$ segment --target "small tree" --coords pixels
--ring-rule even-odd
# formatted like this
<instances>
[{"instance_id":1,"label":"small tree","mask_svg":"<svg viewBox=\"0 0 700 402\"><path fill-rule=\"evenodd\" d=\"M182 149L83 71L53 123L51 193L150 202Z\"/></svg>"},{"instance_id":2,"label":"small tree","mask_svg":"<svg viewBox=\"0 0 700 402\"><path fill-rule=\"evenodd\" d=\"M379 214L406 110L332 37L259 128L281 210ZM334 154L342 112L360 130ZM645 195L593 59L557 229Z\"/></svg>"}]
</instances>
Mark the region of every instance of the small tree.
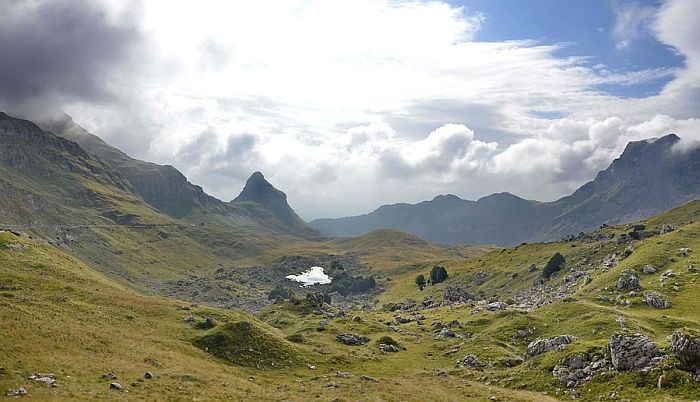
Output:
<instances>
[{"instance_id":1,"label":"small tree","mask_svg":"<svg viewBox=\"0 0 700 402\"><path fill-rule=\"evenodd\" d=\"M543 270L542 277L545 278L549 278L555 273L562 269L565 262L565 258L557 251L550 259Z\"/></svg>"},{"instance_id":2,"label":"small tree","mask_svg":"<svg viewBox=\"0 0 700 402\"><path fill-rule=\"evenodd\" d=\"M431 271L430 274L430 281L433 285L434 284L440 283L444 281L448 278L448 274L444 266L434 266Z\"/></svg>"},{"instance_id":3,"label":"small tree","mask_svg":"<svg viewBox=\"0 0 700 402\"><path fill-rule=\"evenodd\" d=\"M425 278L423 274L419 274L415 279L415 283L419 288L422 291L424 288L426 284L426 282Z\"/></svg>"}]
</instances>

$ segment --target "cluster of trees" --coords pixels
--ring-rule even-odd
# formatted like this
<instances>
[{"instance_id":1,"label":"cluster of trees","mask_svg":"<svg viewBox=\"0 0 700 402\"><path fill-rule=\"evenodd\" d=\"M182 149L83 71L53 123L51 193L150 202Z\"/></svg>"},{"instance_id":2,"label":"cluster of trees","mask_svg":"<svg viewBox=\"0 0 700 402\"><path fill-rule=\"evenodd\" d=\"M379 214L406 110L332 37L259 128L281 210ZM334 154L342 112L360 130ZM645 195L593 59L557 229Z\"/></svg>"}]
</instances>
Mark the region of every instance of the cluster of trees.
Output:
<instances>
[{"instance_id":1,"label":"cluster of trees","mask_svg":"<svg viewBox=\"0 0 700 402\"><path fill-rule=\"evenodd\" d=\"M440 265L435 265L432 269L429 275L429 279L426 281L424 274L419 274L415 279L415 283L421 291L424 289L427 284L435 284L443 282L448 278L448 274L446 268Z\"/></svg>"},{"instance_id":2,"label":"cluster of trees","mask_svg":"<svg viewBox=\"0 0 700 402\"><path fill-rule=\"evenodd\" d=\"M350 293L363 293L376 287L376 281L373 276L367 277L354 277L345 272L336 272L332 278L329 293L336 292L344 296Z\"/></svg>"}]
</instances>

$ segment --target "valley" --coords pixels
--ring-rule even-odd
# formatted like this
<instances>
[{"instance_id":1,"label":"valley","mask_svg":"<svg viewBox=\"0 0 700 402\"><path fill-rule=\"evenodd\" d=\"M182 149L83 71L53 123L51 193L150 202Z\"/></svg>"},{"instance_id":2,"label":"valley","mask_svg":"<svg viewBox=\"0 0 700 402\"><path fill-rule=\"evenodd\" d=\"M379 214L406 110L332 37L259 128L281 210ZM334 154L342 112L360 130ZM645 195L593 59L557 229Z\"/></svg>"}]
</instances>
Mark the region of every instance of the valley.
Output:
<instances>
[{"instance_id":1,"label":"valley","mask_svg":"<svg viewBox=\"0 0 700 402\"><path fill-rule=\"evenodd\" d=\"M301 220L286 201L286 196L256 171L236 199L226 203L208 195L170 168L130 159L105 143L85 131L79 139L94 147L92 152L33 123L2 114L0 121L0 222L0 330L0 387L7 395L42 400L126 399L139 400L490 400L505 401L582 400L696 400L700 394L700 317L697 307L700 236L700 201L690 201L669 211L626 222L599 222L595 228L544 242L520 242L516 245L438 245L398 229L381 228L353 238L324 235ZM327 283L303 286L287 277L321 267ZM163 200L162 195L191 194L191 198Z\"/></svg>"}]
</instances>

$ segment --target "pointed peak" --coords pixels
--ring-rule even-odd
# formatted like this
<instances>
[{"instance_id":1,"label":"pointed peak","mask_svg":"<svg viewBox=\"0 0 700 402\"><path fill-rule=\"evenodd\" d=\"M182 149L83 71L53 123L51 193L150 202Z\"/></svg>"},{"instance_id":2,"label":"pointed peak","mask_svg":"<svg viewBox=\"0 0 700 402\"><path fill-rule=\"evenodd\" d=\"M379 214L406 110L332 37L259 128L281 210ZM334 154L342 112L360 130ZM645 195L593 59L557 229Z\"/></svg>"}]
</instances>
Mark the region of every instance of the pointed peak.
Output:
<instances>
[{"instance_id":1,"label":"pointed peak","mask_svg":"<svg viewBox=\"0 0 700 402\"><path fill-rule=\"evenodd\" d=\"M234 199L233 202L244 201L254 201L265 205L271 201L286 201L286 195L268 182L260 171L255 171L249 178L239 196Z\"/></svg>"}]
</instances>

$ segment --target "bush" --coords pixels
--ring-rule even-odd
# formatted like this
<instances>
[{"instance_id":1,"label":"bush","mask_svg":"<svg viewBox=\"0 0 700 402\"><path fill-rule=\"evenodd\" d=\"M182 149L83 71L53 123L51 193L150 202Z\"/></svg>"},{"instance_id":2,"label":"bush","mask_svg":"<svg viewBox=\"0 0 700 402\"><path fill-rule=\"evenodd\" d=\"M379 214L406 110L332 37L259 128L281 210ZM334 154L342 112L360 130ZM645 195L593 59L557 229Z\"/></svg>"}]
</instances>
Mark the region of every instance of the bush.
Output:
<instances>
[{"instance_id":1,"label":"bush","mask_svg":"<svg viewBox=\"0 0 700 402\"><path fill-rule=\"evenodd\" d=\"M419 288L422 291L424 288L426 284L426 282L425 278L423 274L419 274L415 279L415 283Z\"/></svg>"},{"instance_id":2,"label":"bush","mask_svg":"<svg viewBox=\"0 0 700 402\"><path fill-rule=\"evenodd\" d=\"M294 343L301 343L305 342L305 338L303 334L301 333L294 333L296 334L292 334L286 337L287 340Z\"/></svg>"},{"instance_id":3,"label":"bush","mask_svg":"<svg viewBox=\"0 0 700 402\"><path fill-rule=\"evenodd\" d=\"M555 273L561 270L565 262L565 258L557 251L550 259L547 263L544 269L542 274L543 278L549 278Z\"/></svg>"},{"instance_id":4,"label":"bush","mask_svg":"<svg viewBox=\"0 0 700 402\"><path fill-rule=\"evenodd\" d=\"M398 343L392 338L389 336L382 336L377 342L378 344L382 344L391 345L398 347Z\"/></svg>"},{"instance_id":5,"label":"bush","mask_svg":"<svg viewBox=\"0 0 700 402\"><path fill-rule=\"evenodd\" d=\"M431 271L430 274L430 281L433 285L434 284L440 283L444 281L448 278L448 274L444 266L434 266Z\"/></svg>"},{"instance_id":6,"label":"bush","mask_svg":"<svg viewBox=\"0 0 700 402\"><path fill-rule=\"evenodd\" d=\"M329 291L331 293L335 291L342 295L346 295L349 293L363 293L375 287L376 283L374 277L353 277L345 272L341 272L333 277Z\"/></svg>"},{"instance_id":7,"label":"bush","mask_svg":"<svg viewBox=\"0 0 700 402\"><path fill-rule=\"evenodd\" d=\"M292 292L289 290L279 285L278 285L269 293L268 298L268 300L285 299L290 299L292 296Z\"/></svg>"}]
</instances>

